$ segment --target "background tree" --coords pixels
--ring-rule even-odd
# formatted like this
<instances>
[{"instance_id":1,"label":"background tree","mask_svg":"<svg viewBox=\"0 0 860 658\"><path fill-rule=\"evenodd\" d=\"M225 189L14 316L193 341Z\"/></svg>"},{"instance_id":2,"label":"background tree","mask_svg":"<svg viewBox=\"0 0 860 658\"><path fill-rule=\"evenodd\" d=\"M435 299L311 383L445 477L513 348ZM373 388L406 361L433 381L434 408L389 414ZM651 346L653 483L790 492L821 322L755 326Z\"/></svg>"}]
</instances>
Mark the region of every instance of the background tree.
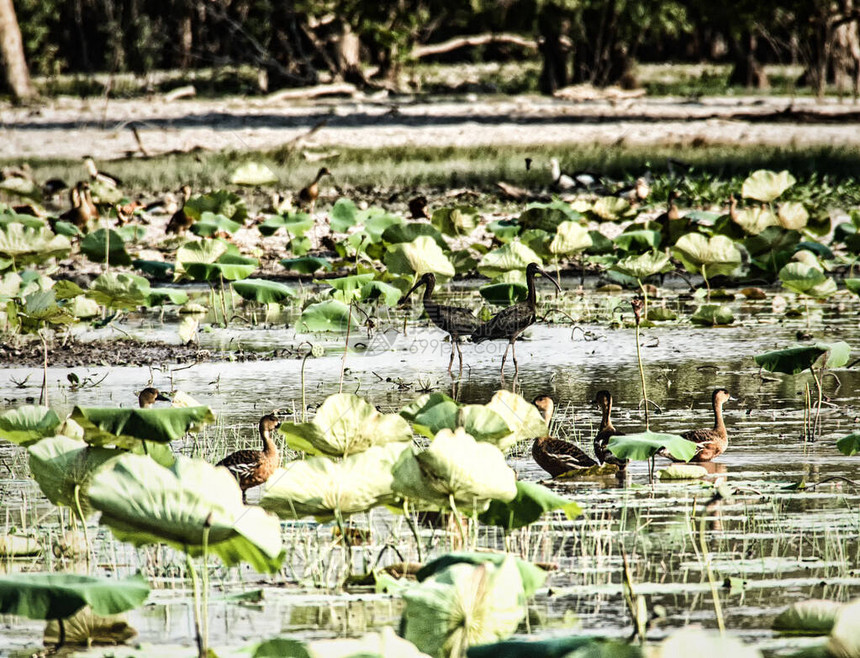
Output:
<instances>
[{"instance_id":1,"label":"background tree","mask_svg":"<svg viewBox=\"0 0 860 658\"><path fill-rule=\"evenodd\" d=\"M0 48L6 81L15 99L20 101L27 100L36 94L31 82L25 56L21 33L12 0L0 0Z\"/></svg>"}]
</instances>

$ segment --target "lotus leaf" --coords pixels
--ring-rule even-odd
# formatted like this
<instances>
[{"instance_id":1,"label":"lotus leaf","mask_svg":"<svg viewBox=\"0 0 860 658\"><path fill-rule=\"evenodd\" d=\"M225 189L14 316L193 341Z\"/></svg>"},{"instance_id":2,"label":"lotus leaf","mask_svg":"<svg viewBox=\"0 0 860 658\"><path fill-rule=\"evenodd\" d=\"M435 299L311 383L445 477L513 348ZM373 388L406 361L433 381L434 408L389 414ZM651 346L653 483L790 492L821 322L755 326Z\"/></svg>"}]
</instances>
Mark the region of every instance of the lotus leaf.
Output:
<instances>
[{"instance_id":1,"label":"lotus leaf","mask_svg":"<svg viewBox=\"0 0 860 658\"><path fill-rule=\"evenodd\" d=\"M799 373L816 365L822 365L829 368L836 368L844 366L848 361L850 354L850 347L847 343L841 341L832 343L821 342L810 345L799 345L754 356L756 364L768 371L794 375ZM821 364L821 358L826 355L826 359Z\"/></svg>"},{"instance_id":2,"label":"lotus leaf","mask_svg":"<svg viewBox=\"0 0 860 658\"><path fill-rule=\"evenodd\" d=\"M70 617L63 620L64 641L66 646L73 646L90 647L100 645L114 645L121 644L137 635L137 631L129 625L125 614L103 616L94 614L91 608L84 607ZM58 644L60 640L60 629L58 620L49 620L46 626L44 634L45 645Z\"/></svg>"},{"instance_id":3,"label":"lotus leaf","mask_svg":"<svg viewBox=\"0 0 860 658\"><path fill-rule=\"evenodd\" d=\"M779 277L785 287L790 290L799 294L807 295L816 299L823 299L837 292L837 286L835 281L824 274L818 267L801 262L790 262L779 271Z\"/></svg>"},{"instance_id":4,"label":"lotus leaf","mask_svg":"<svg viewBox=\"0 0 860 658\"><path fill-rule=\"evenodd\" d=\"M144 278L133 274L110 272L105 272L92 282L85 295L103 306L119 309L133 309L147 304L150 291L150 283Z\"/></svg>"},{"instance_id":5,"label":"lotus leaf","mask_svg":"<svg viewBox=\"0 0 860 658\"><path fill-rule=\"evenodd\" d=\"M728 656L735 658L761 658L759 651L730 636L721 636L715 633L697 629L683 629L674 633L661 643L656 652L653 654L654 658L688 658L693 655L699 658L724 658Z\"/></svg>"},{"instance_id":6,"label":"lotus leaf","mask_svg":"<svg viewBox=\"0 0 860 658\"><path fill-rule=\"evenodd\" d=\"M507 243L515 239L519 234L523 227L515 220L497 220L488 224L487 228L500 242Z\"/></svg>"},{"instance_id":7,"label":"lotus leaf","mask_svg":"<svg viewBox=\"0 0 860 658\"><path fill-rule=\"evenodd\" d=\"M413 242L416 238L424 236L431 238L443 251L448 251L448 245L440 232L434 225L423 222L405 222L391 225L382 234L382 241L389 244L408 243Z\"/></svg>"},{"instance_id":8,"label":"lotus leaf","mask_svg":"<svg viewBox=\"0 0 860 658\"><path fill-rule=\"evenodd\" d=\"M779 219L769 208L763 207L755 207L738 210L736 216L733 220L746 233L753 236L758 235L770 227L780 225Z\"/></svg>"},{"instance_id":9,"label":"lotus leaf","mask_svg":"<svg viewBox=\"0 0 860 658\"><path fill-rule=\"evenodd\" d=\"M797 180L786 170L779 173L767 170L756 170L744 182L742 188L742 196L763 202L768 203L781 196L783 192L795 184Z\"/></svg>"},{"instance_id":10,"label":"lotus leaf","mask_svg":"<svg viewBox=\"0 0 860 658\"><path fill-rule=\"evenodd\" d=\"M298 237L304 236L306 232L314 226L315 220L312 216L306 213L298 212L300 213L291 213L284 216L278 215L270 216L257 227L260 232L265 238L274 234L283 227L290 235Z\"/></svg>"},{"instance_id":11,"label":"lotus leaf","mask_svg":"<svg viewBox=\"0 0 860 658\"><path fill-rule=\"evenodd\" d=\"M479 214L477 209L469 206L462 205L453 207L439 208L432 213L431 224L444 234L451 236L468 235L472 233L477 226L479 221Z\"/></svg>"},{"instance_id":12,"label":"lotus leaf","mask_svg":"<svg viewBox=\"0 0 860 658\"><path fill-rule=\"evenodd\" d=\"M222 278L231 281L241 280L248 277L257 269L258 263L256 259L240 257L225 257L215 263L180 263L177 267L177 278L179 278L179 269L184 270L192 279L206 281L216 281Z\"/></svg>"},{"instance_id":13,"label":"lotus leaf","mask_svg":"<svg viewBox=\"0 0 860 658\"><path fill-rule=\"evenodd\" d=\"M484 512L491 500L511 501L516 495L516 478L499 449L488 443L478 442L461 428L440 430L426 450L404 452L394 468L394 491L406 497L449 508L452 500L460 510Z\"/></svg>"},{"instance_id":14,"label":"lotus leaf","mask_svg":"<svg viewBox=\"0 0 860 658\"><path fill-rule=\"evenodd\" d=\"M215 417L210 408L206 406L179 408L104 408L75 406L71 417L84 428L87 443L98 446L111 445L127 449L138 447L140 441L151 441L159 443L166 443L183 437L186 433L196 431L203 425L214 422Z\"/></svg>"},{"instance_id":15,"label":"lotus leaf","mask_svg":"<svg viewBox=\"0 0 860 658\"><path fill-rule=\"evenodd\" d=\"M328 259L312 256L305 256L300 258L282 259L279 263L288 270L297 272L303 274L312 274L318 270L322 270L327 272L332 270L332 264Z\"/></svg>"},{"instance_id":16,"label":"lotus leaf","mask_svg":"<svg viewBox=\"0 0 860 658\"><path fill-rule=\"evenodd\" d=\"M523 231L520 235L519 241L537 254L541 260L548 260L556 258L556 255L551 252L549 248L554 236L549 232L539 229L528 229Z\"/></svg>"},{"instance_id":17,"label":"lotus leaf","mask_svg":"<svg viewBox=\"0 0 860 658\"><path fill-rule=\"evenodd\" d=\"M244 506L238 483L228 470L197 459L178 457L173 467L165 468L147 458L129 453L112 460L96 473L90 484L89 493L92 506L102 512L100 522L109 527L119 540L130 542L136 546L165 543L192 556L203 553L204 531L208 526L208 546L210 552L219 555L228 567L245 561L258 571L277 571L283 559L279 519L259 508Z\"/></svg>"},{"instance_id":18,"label":"lotus leaf","mask_svg":"<svg viewBox=\"0 0 860 658\"><path fill-rule=\"evenodd\" d=\"M516 485L517 493L514 499L508 502L504 502L496 500L491 501L488 510L479 516L479 520L485 524L498 526L506 530L510 530L526 526L537 521L545 511L561 510L568 520L573 520L582 513L582 509L576 502L563 498L551 490L537 483L517 481Z\"/></svg>"},{"instance_id":19,"label":"lotus leaf","mask_svg":"<svg viewBox=\"0 0 860 658\"><path fill-rule=\"evenodd\" d=\"M630 204L627 200L620 197L601 197L595 201L592 207L592 212L599 218L603 220L618 220L631 214L632 208Z\"/></svg>"},{"instance_id":20,"label":"lotus leaf","mask_svg":"<svg viewBox=\"0 0 860 658\"><path fill-rule=\"evenodd\" d=\"M244 222L248 215L244 200L238 195L226 190L218 190L207 194L194 197L186 202L184 208L186 213L195 220L199 220L204 212L210 212L223 215L236 222ZM182 260L177 258L178 263Z\"/></svg>"},{"instance_id":21,"label":"lotus leaf","mask_svg":"<svg viewBox=\"0 0 860 658\"><path fill-rule=\"evenodd\" d=\"M372 273L359 274L325 280L318 282L330 285L334 290L332 297L338 301L346 304L361 300L361 288L366 284L374 280L376 274Z\"/></svg>"},{"instance_id":22,"label":"lotus leaf","mask_svg":"<svg viewBox=\"0 0 860 658\"><path fill-rule=\"evenodd\" d=\"M397 414L382 414L365 400L353 394L335 394L328 397L319 408L312 422L306 423L282 423L280 430L291 448L318 455L345 456L362 452L373 446L408 441L413 437L407 420Z\"/></svg>"},{"instance_id":23,"label":"lotus leaf","mask_svg":"<svg viewBox=\"0 0 860 658\"><path fill-rule=\"evenodd\" d=\"M638 280L643 280L650 276L660 273L668 272L674 269L670 261L669 256L662 252L652 251L636 256L629 256L622 259L613 265L610 269Z\"/></svg>"},{"instance_id":24,"label":"lotus leaf","mask_svg":"<svg viewBox=\"0 0 860 658\"><path fill-rule=\"evenodd\" d=\"M786 202L780 204L778 210L778 217L780 225L787 229L798 230L806 226L809 219L809 213L801 202Z\"/></svg>"},{"instance_id":25,"label":"lotus leaf","mask_svg":"<svg viewBox=\"0 0 860 658\"><path fill-rule=\"evenodd\" d=\"M692 323L708 326L728 325L734 323L734 316L730 307L725 305L705 304L696 309L690 319Z\"/></svg>"},{"instance_id":26,"label":"lotus leaf","mask_svg":"<svg viewBox=\"0 0 860 658\"><path fill-rule=\"evenodd\" d=\"M0 227L0 257L8 259L20 266L32 263L39 263L54 257L64 257L68 255L71 249L71 244L66 236L56 235L47 227L37 228L27 227L19 223L13 223Z\"/></svg>"},{"instance_id":27,"label":"lotus leaf","mask_svg":"<svg viewBox=\"0 0 860 658\"><path fill-rule=\"evenodd\" d=\"M4 439L25 447L33 444L46 437L53 436L61 425L61 421L55 412L47 407L35 405L26 405L0 413L0 438Z\"/></svg>"},{"instance_id":28,"label":"lotus leaf","mask_svg":"<svg viewBox=\"0 0 860 658\"><path fill-rule=\"evenodd\" d=\"M542 265L542 261L534 251L521 242L515 241L507 244L486 254L479 263L478 270L482 275L491 278L495 278L511 270L525 270L528 264L534 262Z\"/></svg>"},{"instance_id":29,"label":"lotus leaf","mask_svg":"<svg viewBox=\"0 0 860 658\"><path fill-rule=\"evenodd\" d=\"M183 290L176 288L158 287L160 288L150 288L148 299L148 305L153 306L161 306L168 302L177 305L182 305L188 302L188 294Z\"/></svg>"},{"instance_id":30,"label":"lotus leaf","mask_svg":"<svg viewBox=\"0 0 860 658\"><path fill-rule=\"evenodd\" d=\"M357 318L352 314L349 306L335 299L330 299L325 301L308 305L302 312L298 325L303 330L309 332L346 331L348 326L354 327L358 326Z\"/></svg>"},{"instance_id":31,"label":"lotus leaf","mask_svg":"<svg viewBox=\"0 0 860 658\"><path fill-rule=\"evenodd\" d=\"M159 261L155 261L136 259L132 261L133 266L148 275L158 279L169 279L173 275L175 268L175 264Z\"/></svg>"},{"instance_id":32,"label":"lotus leaf","mask_svg":"<svg viewBox=\"0 0 860 658\"><path fill-rule=\"evenodd\" d=\"M831 632L839 612L845 604L834 601L813 599L792 604L777 616L772 625L773 630L785 633L792 633L808 635L826 635Z\"/></svg>"},{"instance_id":33,"label":"lotus leaf","mask_svg":"<svg viewBox=\"0 0 860 658\"><path fill-rule=\"evenodd\" d=\"M87 256L91 261L103 263L107 260L112 265L128 266L133 263L125 248L125 242L119 233L113 230L98 229L85 237L80 244L81 253Z\"/></svg>"},{"instance_id":34,"label":"lotus leaf","mask_svg":"<svg viewBox=\"0 0 860 658\"><path fill-rule=\"evenodd\" d=\"M559 225L556 234L553 238L549 246L549 251L554 254L563 255L571 254L588 248L592 246L592 241L590 236L588 230L576 221L566 221Z\"/></svg>"},{"instance_id":35,"label":"lotus leaf","mask_svg":"<svg viewBox=\"0 0 860 658\"><path fill-rule=\"evenodd\" d=\"M55 296L58 301L72 299L84 293L84 290L72 281L63 279L57 281L52 288L54 292Z\"/></svg>"},{"instance_id":36,"label":"lotus leaf","mask_svg":"<svg viewBox=\"0 0 860 658\"><path fill-rule=\"evenodd\" d=\"M378 633L369 633L359 638L344 638L313 640L305 643L285 638L278 638L261 643L254 652L252 658L387 658L391 657L402 658L429 658L410 642L398 636L392 628L385 627Z\"/></svg>"},{"instance_id":37,"label":"lotus leaf","mask_svg":"<svg viewBox=\"0 0 860 658\"><path fill-rule=\"evenodd\" d=\"M853 433L841 438L837 442L837 447L844 455L851 456L860 453L860 433Z\"/></svg>"},{"instance_id":38,"label":"lotus leaf","mask_svg":"<svg viewBox=\"0 0 860 658\"><path fill-rule=\"evenodd\" d=\"M459 406L453 399L443 393L436 392L422 395L417 398L400 410L400 415L409 421L413 423L415 430L429 438L433 437L442 428L455 429Z\"/></svg>"},{"instance_id":39,"label":"lotus leaf","mask_svg":"<svg viewBox=\"0 0 860 658\"><path fill-rule=\"evenodd\" d=\"M462 656L470 646L496 641L513 634L526 613L526 598L521 577L513 557L507 556L499 566L489 562L478 565L456 563L402 593L406 604L403 616L404 636L421 650L435 657L450 656Z\"/></svg>"},{"instance_id":40,"label":"lotus leaf","mask_svg":"<svg viewBox=\"0 0 860 658\"><path fill-rule=\"evenodd\" d=\"M547 428L544 419L533 405L520 396L505 390L501 390L496 392L486 406L501 416L511 430L510 434L497 442L497 447L504 452L521 441L533 439L540 436L544 436Z\"/></svg>"},{"instance_id":41,"label":"lotus leaf","mask_svg":"<svg viewBox=\"0 0 860 658\"><path fill-rule=\"evenodd\" d=\"M675 457L682 460L690 460L696 453L698 448L694 442L689 441L678 435L647 431L640 433L614 436L610 438L608 448L615 456L621 459L638 460L649 460L664 448Z\"/></svg>"},{"instance_id":42,"label":"lotus leaf","mask_svg":"<svg viewBox=\"0 0 860 658\"><path fill-rule=\"evenodd\" d=\"M359 222L364 224L364 232L371 243L377 243L381 241L384 231L392 225L403 223L404 220L400 217L389 214L381 209L375 208L371 208L366 211L362 211L358 216Z\"/></svg>"},{"instance_id":43,"label":"lotus leaf","mask_svg":"<svg viewBox=\"0 0 860 658\"><path fill-rule=\"evenodd\" d=\"M684 480L699 479L708 475L707 469L702 466L690 464L682 464L676 463L659 471L658 476L661 480Z\"/></svg>"},{"instance_id":44,"label":"lotus leaf","mask_svg":"<svg viewBox=\"0 0 860 658\"><path fill-rule=\"evenodd\" d=\"M402 294L401 290L392 285L377 280L373 280L363 285L360 291L360 298L363 302L381 300L385 305L393 308L397 306Z\"/></svg>"},{"instance_id":45,"label":"lotus leaf","mask_svg":"<svg viewBox=\"0 0 860 658\"><path fill-rule=\"evenodd\" d=\"M279 282L262 279L247 279L243 281L235 281L231 283L231 287L244 299L264 304L275 303L279 304L296 297L295 291L291 288Z\"/></svg>"},{"instance_id":46,"label":"lotus leaf","mask_svg":"<svg viewBox=\"0 0 860 658\"><path fill-rule=\"evenodd\" d=\"M278 183L278 178L270 168L263 164L255 162L249 162L236 168L231 175L230 179L230 183L235 185L250 186L262 186Z\"/></svg>"},{"instance_id":47,"label":"lotus leaf","mask_svg":"<svg viewBox=\"0 0 860 658\"><path fill-rule=\"evenodd\" d=\"M420 276L428 272L432 272L439 278L449 278L454 276L455 272L454 268L439 245L429 236L420 236L411 242L394 244L388 247L384 257L385 264L389 271L395 274L414 274Z\"/></svg>"},{"instance_id":48,"label":"lotus leaf","mask_svg":"<svg viewBox=\"0 0 860 658\"><path fill-rule=\"evenodd\" d=\"M80 504L80 512L86 519L92 512L87 492L88 485L95 470L111 459L125 453L117 450L90 446L83 442L62 436L44 439L28 448L30 471L45 495L54 505L63 505L77 511Z\"/></svg>"},{"instance_id":49,"label":"lotus leaf","mask_svg":"<svg viewBox=\"0 0 860 658\"><path fill-rule=\"evenodd\" d=\"M265 492L260 502L262 508L288 520L314 515L320 522L367 511L379 505L394 502L392 469L403 451L411 448L411 441L374 446L363 452L351 455L339 461L320 456L292 462L272 475L265 486Z\"/></svg>"},{"instance_id":50,"label":"lotus leaf","mask_svg":"<svg viewBox=\"0 0 860 658\"><path fill-rule=\"evenodd\" d=\"M478 566L489 562L497 567L512 557L519 573L526 598L530 598L534 596L539 588L543 586L546 580L547 574L545 570L530 562L515 556L505 553L456 551L444 554L426 563L416 574L416 579L421 582L438 574L453 565L462 563Z\"/></svg>"},{"instance_id":51,"label":"lotus leaf","mask_svg":"<svg viewBox=\"0 0 860 658\"><path fill-rule=\"evenodd\" d=\"M860 599L855 599L841 607L838 613L830 635L830 639L826 645L827 655L836 658L854 658L860 654Z\"/></svg>"},{"instance_id":52,"label":"lotus leaf","mask_svg":"<svg viewBox=\"0 0 860 658\"><path fill-rule=\"evenodd\" d=\"M527 296L527 285L520 283L496 283L483 286L478 291L484 299L491 304L499 306L506 307L525 300Z\"/></svg>"},{"instance_id":53,"label":"lotus leaf","mask_svg":"<svg viewBox=\"0 0 860 658\"><path fill-rule=\"evenodd\" d=\"M196 235L203 237L210 237L219 233L227 233L231 235L241 228L242 224L229 219L224 215L207 212L203 212L200 219L193 223L190 230Z\"/></svg>"},{"instance_id":54,"label":"lotus leaf","mask_svg":"<svg viewBox=\"0 0 860 658\"><path fill-rule=\"evenodd\" d=\"M525 229L539 229L553 234L561 224L567 221L576 221L582 218L581 214L573 209L570 205L562 201L555 201L547 204L541 203L532 203L521 213L517 221L519 225Z\"/></svg>"},{"instance_id":55,"label":"lotus leaf","mask_svg":"<svg viewBox=\"0 0 860 658\"><path fill-rule=\"evenodd\" d=\"M344 233L351 227L357 223L357 219L358 211L353 201L347 198L341 198L336 201L329 213L332 232Z\"/></svg>"},{"instance_id":56,"label":"lotus leaf","mask_svg":"<svg viewBox=\"0 0 860 658\"><path fill-rule=\"evenodd\" d=\"M657 249L661 242L662 236L660 231L639 229L641 230L629 230L621 233L615 237L614 244L619 248L625 251L638 253L645 252L649 252Z\"/></svg>"},{"instance_id":57,"label":"lotus leaf","mask_svg":"<svg viewBox=\"0 0 860 658\"><path fill-rule=\"evenodd\" d=\"M148 596L150 589L146 580L139 573L123 579L97 577L73 574L57 573L15 573L0 575L0 613L16 615L38 620L61 619L69 617L85 606L89 605L96 614L105 615L116 614L138 607Z\"/></svg>"},{"instance_id":58,"label":"lotus leaf","mask_svg":"<svg viewBox=\"0 0 860 658\"><path fill-rule=\"evenodd\" d=\"M640 647L617 640L584 636L580 637L557 637L541 640L512 640L472 647L467 652L467 658L631 658L640 658L644 655Z\"/></svg>"},{"instance_id":59,"label":"lotus leaf","mask_svg":"<svg viewBox=\"0 0 860 658\"><path fill-rule=\"evenodd\" d=\"M741 264L741 254L731 239L721 235L717 235L710 238L698 233L691 233L681 237L674 247L673 252L690 272L700 273L704 271L708 277L720 274L725 275L731 275Z\"/></svg>"}]
</instances>

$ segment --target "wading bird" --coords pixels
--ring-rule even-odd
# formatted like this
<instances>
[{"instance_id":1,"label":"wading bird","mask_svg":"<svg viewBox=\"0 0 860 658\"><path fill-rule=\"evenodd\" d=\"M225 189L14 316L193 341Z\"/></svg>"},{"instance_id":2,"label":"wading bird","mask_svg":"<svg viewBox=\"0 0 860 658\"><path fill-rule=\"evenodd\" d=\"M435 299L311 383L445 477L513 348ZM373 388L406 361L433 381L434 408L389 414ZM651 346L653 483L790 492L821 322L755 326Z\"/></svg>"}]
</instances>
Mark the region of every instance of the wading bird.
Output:
<instances>
[{"instance_id":1,"label":"wading bird","mask_svg":"<svg viewBox=\"0 0 860 658\"><path fill-rule=\"evenodd\" d=\"M612 436L621 435L625 433L616 429L611 422L611 414L613 398L610 392L606 390L602 390L597 392L593 403L599 406L602 413L602 417L598 432L593 441L594 450L597 460L601 463L615 464L622 469L626 467L627 461L620 459L611 453L608 449L608 442Z\"/></svg>"},{"instance_id":2,"label":"wading bird","mask_svg":"<svg viewBox=\"0 0 860 658\"><path fill-rule=\"evenodd\" d=\"M577 446L570 442L549 436L549 429L547 435L534 440L532 448L532 455L536 463L554 478L572 471L590 468L598 465L598 463ZM555 404L549 395L540 395L534 399L533 403L542 414L548 426L552 418Z\"/></svg>"},{"instance_id":3,"label":"wading bird","mask_svg":"<svg viewBox=\"0 0 860 658\"><path fill-rule=\"evenodd\" d=\"M697 444L698 450L695 456L690 459L691 462L708 462L723 453L728 447L728 436L726 427L724 422L722 408L724 403L733 399L726 388L717 388L712 395L712 404L715 421L713 429L700 429L692 430L682 433L682 437ZM676 458L664 449L660 454L674 461L683 461Z\"/></svg>"},{"instance_id":4,"label":"wading bird","mask_svg":"<svg viewBox=\"0 0 860 658\"><path fill-rule=\"evenodd\" d=\"M515 342L522 332L536 321L536 298L535 277L538 273L550 280L560 293L562 289L551 276L535 263L530 263L526 269L527 291L527 299L505 309L474 330L471 335L473 342L480 343L489 340L507 339L509 343L503 357L501 367L501 378L504 383L504 367L509 349L512 349L515 372L514 376L518 376L518 365L515 348Z\"/></svg>"},{"instance_id":5,"label":"wading bird","mask_svg":"<svg viewBox=\"0 0 860 658\"><path fill-rule=\"evenodd\" d=\"M246 490L258 486L266 482L280 464L280 457L278 449L272 437L272 433L279 427L280 421L275 414L267 414L260 419L259 426L259 431L263 446L263 450L254 450L248 449L236 451L218 462L216 466L222 466L228 469L238 482L242 492L242 501L246 503Z\"/></svg>"},{"instance_id":6,"label":"wading bird","mask_svg":"<svg viewBox=\"0 0 860 658\"><path fill-rule=\"evenodd\" d=\"M308 208L311 213L314 211L315 205L319 195L319 183L322 178L327 175L331 175L331 172L325 167L321 167L314 180L307 186L301 189L298 194L298 205L302 208Z\"/></svg>"},{"instance_id":7,"label":"wading bird","mask_svg":"<svg viewBox=\"0 0 860 658\"><path fill-rule=\"evenodd\" d=\"M462 307L441 305L432 301L431 297L436 283L435 275L431 272L424 273L410 290L401 297L399 303L403 303L418 287L424 285L425 289L422 301L425 312L433 323L439 328L449 334L451 343L451 354L447 373L451 375L455 349L459 357L460 371L462 375L463 358L460 346L460 337L470 334L479 328L480 322L471 310Z\"/></svg>"},{"instance_id":8,"label":"wading bird","mask_svg":"<svg viewBox=\"0 0 860 658\"><path fill-rule=\"evenodd\" d=\"M139 407L144 409L152 407L156 401L171 401L168 397L163 394L157 389L153 387L147 387L140 392L138 396Z\"/></svg>"}]
</instances>

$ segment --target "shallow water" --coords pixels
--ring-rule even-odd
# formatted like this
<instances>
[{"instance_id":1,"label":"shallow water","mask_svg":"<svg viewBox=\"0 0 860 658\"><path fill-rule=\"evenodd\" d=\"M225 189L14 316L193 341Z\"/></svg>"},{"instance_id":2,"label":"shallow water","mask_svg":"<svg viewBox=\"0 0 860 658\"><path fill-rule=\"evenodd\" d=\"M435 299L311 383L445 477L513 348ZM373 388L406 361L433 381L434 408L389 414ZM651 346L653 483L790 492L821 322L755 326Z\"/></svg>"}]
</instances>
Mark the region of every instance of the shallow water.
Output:
<instances>
[{"instance_id":1,"label":"shallow water","mask_svg":"<svg viewBox=\"0 0 860 658\"><path fill-rule=\"evenodd\" d=\"M860 595L860 489L843 480L832 480L802 492L786 488L804 479L811 484L831 478L858 479L858 458L841 456L834 440L856 429L860 416L860 377L854 368L840 369L823 381L831 402L822 409L823 436L813 443L803 443L803 395L809 375L760 377L752 355L791 344L807 321L774 314L769 301L731 303L738 320L732 327L698 328L686 322L642 329L642 342L649 396L658 406L650 417L653 430L678 431L711 425L710 394L715 386L727 387L738 400L725 408L732 445L712 466L706 483L648 483L647 464L634 464L626 482L598 480L552 484L583 505L586 514L572 522L554 516L512 537L513 547L527 557L557 566L532 606L531 633L558 635L584 633L628 637L631 627L622 595L622 545L630 563L634 584L650 605L666 608L651 634L655 639L687 623L716 627L714 604L701 556L698 521L718 479L726 479L736 493L706 514L705 535L728 629L776 655L798 645L796 640L776 637L768 630L773 617L790 602L812 597L845 600ZM348 595L314 587L336 578L343 561L328 526L289 523L284 535L295 548L290 565L274 577L260 576L246 569L215 569L210 613L212 646L234 646L279 634L315 636L353 635L383 625L397 625L400 609L399 599L365 592ZM643 427L634 330L611 327L609 321L631 313L611 310L618 298L596 296L590 300L566 300L564 308L582 323L534 326L517 346L519 389L527 399L548 392L558 401L554 434L589 443L600 417L589 403L597 389L608 388L614 393L617 428L631 432ZM289 357L263 362L223 362L153 368L50 369L51 405L65 413L75 405L130 405L149 378L161 390L182 390L217 411L220 422L180 448L217 459L237 445L255 445L257 418L274 408L301 413L301 358ZM426 389L452 392L447 370L450 346L437 329L411 321L404 335L402 321L396 317L379 323L374 334L352 332L342 390L360 393L384 411L394 411ZM141 567L157 588L145 608L128 614L141 642L190 644L193 634L187 590L173 555L131 550L94 526L102 565L124 572ZM306 360L306 400L311 408L340 388L343 335L301 335L280 323L201 334L201 346L241 345L246 350L292 349L305 340L326 347L325 356ZM0 488L5 516L2 527L56 527L56 517L28 475L24 450L0 445ZM485 403L499 386L499 364L504 342L462 346L466 367L457 395L463 402ZM858 303L846 298L813 315L812 330L818 340L844 340L858 346ZM355 550L356 569L375 563L386 538L392 539L406 560L418 558L407 527L385 511L373 513L375 543ZM6 409L38 394L40 372L14 367L0 371L0 404ZM0 651L39 644L41 624L8 618L0 630ZM543 480L526 447L510 460L522 479ZM505 539L493 529L481 528L477 533L479 546L502 549ZM97 386L73 390L66 379L69 372L104 380ZM262 601L237 603L221 595L263 589ZM427 528L421 537L434 543L433 554L445 551L450 539ZM172 335L176 326L145 320L147 334ZM11 564L12 569L42 568L37 560ZM727 578L746 581L740 586L721 588ZM509 357L507 387L512 385L513 367ZM397 561L391 551L379 563ZM15 386L29 374L25 389Z\"/></svg>"}]
</instances>

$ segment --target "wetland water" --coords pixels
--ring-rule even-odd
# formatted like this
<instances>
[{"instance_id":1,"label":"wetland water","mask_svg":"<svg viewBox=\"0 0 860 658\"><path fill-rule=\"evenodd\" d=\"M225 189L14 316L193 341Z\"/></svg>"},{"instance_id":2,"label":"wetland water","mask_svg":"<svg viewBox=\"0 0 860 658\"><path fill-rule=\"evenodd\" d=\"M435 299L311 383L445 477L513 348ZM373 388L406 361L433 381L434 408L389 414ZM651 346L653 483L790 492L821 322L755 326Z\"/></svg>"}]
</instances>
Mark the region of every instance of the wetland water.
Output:
<instances>
[{"instance_id":1,"label":"wetland water","mask_svg":"<svg viewBox=\"0 0 860 658\"><path fill-rule=\"evenodd\" d=\"M795 343L807 320L772 312L772 292L765 301L730 301L737 319L731 327L698 328L686 321L642 329L642 341L649 395L659 406L651 417L652 430L675 431L712 426L711 389L726 386L737 399L725 408L731 444L712 466L706 483L648 483L647 464L633 463L626 481L591 479L550 485L581 504L585 514L571 522L556 514L511 535L510 547L530 559L556 566L531 606L530 631L538 636L588 634L628 637L632 629L622 594L622 547L629 560L634 583L656 616L649 638L658 638L690 622L716 628L716 615L702 555L698 522L717 480L726 480L734 494L706 513L705 536L728 630L774 656L815 640L782 638L768 630L775 615L791 602L812 598L847 600L860 595L860 491L843 480L834 479L804 490L790 487L804 479L809 485L837 476L857 481L857 457L845 457L835 449L835 440L855 430L860 419L860 377L855 368L840 369L823 381L829 401L822 410L823 435L813 443L803 443L803 395L809 376L760 375L752 355ZM400 599L366 590L335 591L322 586L342 574L343 552L332 537L332 524L285 523L285 541L290 557L280 573L268 578L247 569L213 568L210 607L210 642L219 651L278 635L341 636L399 623ZM290 412L301 409L300 359L294 357L262 362L215 362L154 368L51 368L51 405L59 412L69 412L74 405L130 405L150 377L159 389L184 391L218 412L219 422L179 448L216 460L237 446L256 445L256 421L275 407ZM609 323L620 297L593 295L591 302L567 300L564 308L582 324L536 325L518 345L519 388L526 399L548 392L558 402L553 434L582 442L588 451L600 417L589 403L598 389L609 388L615 396L614 422L620 430L635 431L643 427L634 330ZM427 322L410 323L404 336L402 319L378 324L375 339L357 331L345 364L344 391L357 392L385 411L397 410L425 389L452 391L446 371L450 346ZM183 560L167 549L131 550L91 523L100 565L123 574L140 569L154 585L148 604L127 617L147 645L194 643L189 590L182 576ZM313 407L339 388L343 335L296 335L292 329L268 328L217 330L200 336L203 348L238 341L248 350L294 346L307 339L327 347L325 355L306 362L306 399ZM29 476L25 450L6 444L0 446L0 494L3 528L35 532L45 543L58 538L57 516ZM355 570L400 560L384 543L391 543L405 560L417 560L414 541L403 519L380 509L354 523L373 526L374 542L354 549ZM499 364L505 343L464 344L465 371L458 397L466 403L485 403L499 386ZM825 306L812 308L811 330L817 340L844 340L857 348L860 331L857 299L839 296ZM0 370L0 408L11 408L38 394L40 371L12 366ZM42 623L0 616L0 653L40 645ZM508 460L523 480L545 480L524 445ZM2 564L4 570L59 568L58 560L50 555ZM433 556L451 548L443 531L422 528L421 537ZM482 527L473 530L478 547L503 548L502 532ZM104 380L98 386L71 389L68 373ZM689 316L695 302L674 302ZM509 357L507 387L514 370ZM15 385L30 375L23 389Z\"/></svg>"}]
</instances>

